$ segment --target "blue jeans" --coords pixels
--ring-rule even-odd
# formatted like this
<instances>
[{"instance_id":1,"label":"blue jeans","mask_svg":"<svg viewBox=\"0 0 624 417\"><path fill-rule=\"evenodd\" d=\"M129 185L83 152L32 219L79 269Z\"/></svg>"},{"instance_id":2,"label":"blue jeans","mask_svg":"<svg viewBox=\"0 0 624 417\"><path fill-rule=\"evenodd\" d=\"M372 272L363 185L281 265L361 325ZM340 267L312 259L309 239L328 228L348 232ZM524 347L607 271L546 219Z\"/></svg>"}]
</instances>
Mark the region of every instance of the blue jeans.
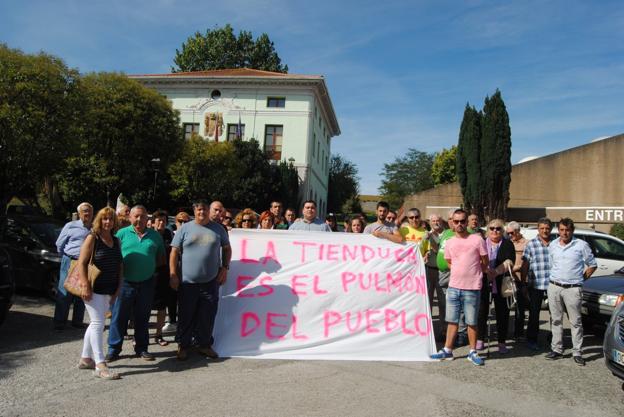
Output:
<instances>
[{"instance_id":1,"label":"blue jeans","mask_svg":"<svg viewBox=\"0 0 624 417\"><path fill-rule=\"evenodd\" d=\"M108 355L117 355L122 351L123 339L127 331L128 321L132 311L134 314L134 326L135 352L139 354L148 350L149 338L148 328L151 311L151 307L154 295L154 278L149 279L141 282L130 282L123 280L119 295L113 306L112 315L109 331L108 350Z\"/></svg>"},{"instance_id":2,"label":"blue jeans","mask_svg":"<svg viewBox=\"0 0 624 417\"><path fill-rule=\"evenodd\" d=\"M59 284L55 302L54 323L55 327L61 327L65 326L69 315L70 306L73 304L72 324L76 326L82 325L85 311L85 306L83 300L79 297L73 295L65 290L63 286L69 270L71 259L67 255L62 255L59 276Z\"/></svg>"},{"instance_id":3,"label":"blue jeans","mask_svg":"<svg viewBox=\"0 0 624 417\"><path fill-rule=\"evenodd\" d=\"M480 290L466 290L449 287L447 291L447 300L446 321L450 323L458 323L460 318L460 313L463 312L465 317L465 323L469 326L476 326L478 322L478 314L480 302Z\"/></svg>"},{"instance_id":4,"label":"blue jeans","mask_svg":"<svg viewBox=\"0 0 624 417\"><path fill-rule=\"evenodd\" d=\"M219 296L219 286L215 278L207 283L182 283L178 290L179 302L177 332L176 339L181 348L188 348L194 335L200 347L210 347L213 343L213 330L218 306Z\"/></svg>"}]
</instances>

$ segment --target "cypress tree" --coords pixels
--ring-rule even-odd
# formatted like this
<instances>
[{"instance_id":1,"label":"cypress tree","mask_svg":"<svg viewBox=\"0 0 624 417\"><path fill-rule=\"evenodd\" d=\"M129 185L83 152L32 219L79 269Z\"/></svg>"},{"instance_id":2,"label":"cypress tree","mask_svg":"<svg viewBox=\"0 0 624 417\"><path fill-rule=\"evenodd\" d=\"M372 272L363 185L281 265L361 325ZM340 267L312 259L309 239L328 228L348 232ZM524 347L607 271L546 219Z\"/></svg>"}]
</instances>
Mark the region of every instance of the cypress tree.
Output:
<instances>
[{"instance_id":1,"label":"cypress tree","mask_svg":"<svg viewBox=\"0 0 624 417\"><path fill-rule=\"evenodd\" d=\"M482 205L481 170L480 154L481 148L481 113L467 103L465 109L459 135L456 164L457 174L463 197L464 208L469 212L473 212L483 217Z\"/></svg>"},{"instance_id":2,"label":"cypress tree","mask_svg":"<svg viewBox=\"0 0 624 417\"><path fill-rule=\"evenodd\" d=\"M505 219L507 205L509 201L509 188L511 180L511 132L509 124L509 117L500 92L498 88L492 97L486 97L483 112L483 121L481 133L480 161L481 169L481 187L482 191L481 206L484 210L486 219L500 218Z\"/></svg>"}]
</instances>

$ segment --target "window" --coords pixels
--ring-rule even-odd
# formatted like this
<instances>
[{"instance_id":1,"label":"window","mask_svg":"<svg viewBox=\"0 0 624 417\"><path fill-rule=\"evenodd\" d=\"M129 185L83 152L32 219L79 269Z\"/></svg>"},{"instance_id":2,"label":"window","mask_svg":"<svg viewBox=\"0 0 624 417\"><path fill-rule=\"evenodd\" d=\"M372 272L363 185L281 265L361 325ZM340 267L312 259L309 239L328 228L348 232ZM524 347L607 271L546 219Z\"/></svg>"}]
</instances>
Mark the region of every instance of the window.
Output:
<instances>
[{"instance_id":1,"label":"window","mask_svg":"<svg viewBox=\"0 0 624 417\"><path fill-rule=\"evenodd\" d=\"M313 142L312 153L312 157L314 158L316 154L316 150L315 146L316 142L316 135L317 134L313 133Z\"/></svg>"},{"instance_id":2,"label":"window","mask_svg":"<svg viewBox=\"0 0 624 417\"><path fill-rule=\"evenodd\" d=\"M265 132L264 150L269 154L270 159L277 160L281 160L281 156L283 135L283 125L266 125Z\"/></svg>"},{"instance_id":3,"label":"window","mask_svg":"<svg viewBox=\"0 0 624 417\"><path fill-rule=\"evenodd\" d=\"M185 123L183 124L184 132L184 139L187 140L191 138L193 134L199 134L199 123Z\"/></svg>"},{"instance_id":4,"label":"window","mask_svg":"<svg viewBox=\"0 0 624 417\"><path fill-rule=\"evenodd\" d=\"M220 91L215 89L211 93L211 97L213 100L217 100L217 99L221 98L221 93Z\"/></svg>"},{"instance_id":5,"label":"window","mask_svg":"<svg viewBox=\"0 0 624 417\"><path fill-rule=\"evenodd\" d=\"M274 108L285 108L285 98L283 97L268 97L267 100L267 107Z\"/></svg>"},{"instance_id":6,"label":"window","mask_svg":"<svg viewBox=\"0 0 624 417\"><path fill-rule=\"evenodd\" d=\"M617 260L624 260L624 245L617 241L609 238L592 236L589 237L590 245L593 246L594 252L595 257L600 258L610 259Z\"/></svg>"},{"instance_id":7,"label":"window","mask_svg":"<svg viewBox=\"0 0 624 417\"><path fill-rule=\"evenodd\" d=\"M238 123L234 124L228 124L227 127L227 136L226 140L228 141L232 141L236 139L237 137L244 138L245 129L245 125L243 124L240 125L240 133L237 132L238 128Z\"/></svg>"}]
</instances>

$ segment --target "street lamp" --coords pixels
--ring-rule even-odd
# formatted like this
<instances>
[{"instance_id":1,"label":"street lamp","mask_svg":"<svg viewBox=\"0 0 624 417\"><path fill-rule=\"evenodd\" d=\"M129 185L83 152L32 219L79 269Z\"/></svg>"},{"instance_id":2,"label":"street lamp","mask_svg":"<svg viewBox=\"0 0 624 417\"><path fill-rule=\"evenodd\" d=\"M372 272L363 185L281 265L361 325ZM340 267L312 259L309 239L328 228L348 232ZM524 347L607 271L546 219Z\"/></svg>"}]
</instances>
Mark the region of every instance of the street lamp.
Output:
<instances>
[{"instance_id":1,"label":"street lamp","mask_svg":"<svg viewBox=\"0 0 624 417\"><path fill-rule=\"evenodd\" d=\"M160 162L160 158L153 158L151 161L152 167L154 174L154 185L153 189L152 202L156 201L155 200L156 194L157 181L157 177L159 170Z\"/></svg>"}]
</instances>

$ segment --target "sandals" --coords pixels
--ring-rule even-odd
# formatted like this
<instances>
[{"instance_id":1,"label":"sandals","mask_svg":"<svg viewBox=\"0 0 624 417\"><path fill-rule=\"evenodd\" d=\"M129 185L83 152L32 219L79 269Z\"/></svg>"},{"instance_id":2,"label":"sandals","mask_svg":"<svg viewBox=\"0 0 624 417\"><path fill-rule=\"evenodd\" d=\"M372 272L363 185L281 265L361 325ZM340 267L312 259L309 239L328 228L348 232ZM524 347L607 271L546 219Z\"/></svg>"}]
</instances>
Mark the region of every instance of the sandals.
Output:
<instances>
[{"instance_id":1,"label":"sandals","mask_svg":"<svg viewBox=\"0 0 624 417\"><path fill-rule=\"evenodd\" d=\"M78 369L86 370L87 369L95 369L95 362L92 360L85 361L85 360L81 358L78 364Z\"/></svg>"},{"instance_id":2,"label":"sandals","mask_svg":"<svg viewBox=\"0 0 624 417\"><path fill-rule=\"evenodd\" d=\"M107 367L99 368L96 367L94 370L94 375L95 377L107 380L115 380L120 379L120 375L117 373L111 370Z\"/></svg>"},{"instance_id":3,"label":"sandals","mask_svg":"<svg viewBox=\"0 0 624 417\"><path fill-rule=\"evenodd\" d=\"M156 335L154 339L157 344L161 346L166 346L170 343L162 337L162 333L161 335Z\"/></svg>"}]
</instances>

